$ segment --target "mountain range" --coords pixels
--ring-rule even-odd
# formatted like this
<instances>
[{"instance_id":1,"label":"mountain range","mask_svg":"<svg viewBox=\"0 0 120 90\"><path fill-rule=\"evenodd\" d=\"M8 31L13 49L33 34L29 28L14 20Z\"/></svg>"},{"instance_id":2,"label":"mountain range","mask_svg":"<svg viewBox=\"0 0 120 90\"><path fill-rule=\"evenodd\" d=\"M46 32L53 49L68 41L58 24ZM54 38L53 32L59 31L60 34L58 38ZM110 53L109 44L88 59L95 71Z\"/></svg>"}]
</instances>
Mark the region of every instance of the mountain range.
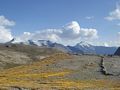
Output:
<instances>
[{"instance_id":1,"label":"mountain range","mask_svg":"<svg viewBox=\"0 0 120 90\"><path fill-rule=\"evenodd\" d=\"M20 42L20 43L29 45L33 45L43 47L47 47L54 48L67 53L78 54L93 54L106 55L110 55L114 54L118 47L113 47L99 46L95 46L88 43L84 41L80 41L82 42L75 44L77 45L71 46L66 46L62 44L56 43L54 43L48 40L29 40L25 42Z\"/></svg>"}]
</instances>

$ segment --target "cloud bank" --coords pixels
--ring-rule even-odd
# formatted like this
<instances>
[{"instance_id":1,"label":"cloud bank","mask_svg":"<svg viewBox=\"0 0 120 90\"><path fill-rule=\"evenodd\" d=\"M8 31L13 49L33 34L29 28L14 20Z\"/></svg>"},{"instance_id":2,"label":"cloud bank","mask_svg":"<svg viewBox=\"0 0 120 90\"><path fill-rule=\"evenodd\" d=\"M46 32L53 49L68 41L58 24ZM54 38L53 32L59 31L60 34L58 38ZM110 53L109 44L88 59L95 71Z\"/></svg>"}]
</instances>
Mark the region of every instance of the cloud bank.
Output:
<instances>
[{"instance_id":1,"label":"cloud bank","mask_svg":"<svg viewBox=\"0 0 120 90\"><path fill-rule=\"evenodd\" d=\"M92 28L82 28L77 21L73 21L65 25L60 28L49 29L39 30L32 33L30 32L25 32L21 35L17 36L12 36L12 33L10 28L15 25L15 22L6 18L7 17L1 16L0 17L0 43L3 43L8 41L12 39L13 37L17 39L16 40L15 42L21 42L31 40L49 40L55 42L61 43L65 45L72 45L84 40L92 43L92 40L95 46L98 41L98 45L109 46L118 46L120 45L119 41L120 43L120 32L118 32L117 37L117 39L113 41L105 42L99 42L98 37L98 31L96 29ZM98 39L97 40L97 41L94 40ZM102 43L104 44L101 44Z\"/></svg>"},{"instance_id":2,"label":"cloud bank","mask_svg":"<svg viewBox=\"0 0 120 90\"><path fill-rule=\"evenodd\" d=\"M64 44L68 44L65 42L69 42L74 43L72 42L78 40L83 39L90 40L97 39L98 37L98 33L96 29L88 28L81 28L78 22L77 21L73 21L69 23L58 29L50 29L40 30L33 33L28 32L24 32L23 35L22 35L18 37L17 36L18 41L29 40L29 39L36 40L49 40L55 42L63 43Z\"/></svg>"},{"instance_id":3,"label":"cloud bank","mask_svg":"<svg viewBox=\"0 0 120 90\"><path fill-rule=\"evenodd\" d=\"M29 40L49 40L51 41L60 43L65 44L73 44L73 43L75 44L80 41L85 40L93 40L98 38L98 33L96 29L90 28L81 28L78 22L77 21L73 21L65 25L60 28L49 29L39 30L32 33L30 32L25 32L21 35L20 36L16 36L14 37L12 34L12 30L10 28L15 25L15 22L6 18L5 16L0 16L0 43L3 43L8 41L12 39L13 38L16 38L16 42L21 42Z\"/></svg>"},{"instance_id":4,"label":"cloud bank","mask_svg":"<svg viewBox=\"0 0 120 90\"><path fill-rule=\"evenodd\" d=\"M110 21L115 20L120 20L120 1L118 4L117 2L116 9L110 12L109 14L110 15L104 18Z\"/></svg>"},{"instance_id":5,"label":"cloud bank","mask_svg":"<svg viewBox=\"0 0 120 90\"><path fill-rule=\"evenodd\" d=\"M15 22L10 20L9 20L3 16L0 16L0 41L1 43L6 42L12 39L13 37L11 33L10 27L15 25Z\"/></svg>"}]
</instances>

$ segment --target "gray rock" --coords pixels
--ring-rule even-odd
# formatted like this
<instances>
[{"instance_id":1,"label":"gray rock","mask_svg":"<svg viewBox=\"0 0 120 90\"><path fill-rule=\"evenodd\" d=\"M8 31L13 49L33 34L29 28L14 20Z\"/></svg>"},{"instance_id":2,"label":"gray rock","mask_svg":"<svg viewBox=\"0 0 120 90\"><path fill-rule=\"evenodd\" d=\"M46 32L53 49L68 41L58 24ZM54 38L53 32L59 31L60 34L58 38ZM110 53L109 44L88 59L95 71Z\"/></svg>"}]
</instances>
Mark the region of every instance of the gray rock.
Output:
<instances>
[{"instance_id":1,"label":"gray rock","mask_svg":"<svg viewBox=\"0 0 120 90\"><path fill-rule=\"evenodd\" d=\"M107 72L105 73L111 75L115 76L119 76L120 74L120 57L105 57L103 62L104 70Z\"/></svg>"}]
</instances>

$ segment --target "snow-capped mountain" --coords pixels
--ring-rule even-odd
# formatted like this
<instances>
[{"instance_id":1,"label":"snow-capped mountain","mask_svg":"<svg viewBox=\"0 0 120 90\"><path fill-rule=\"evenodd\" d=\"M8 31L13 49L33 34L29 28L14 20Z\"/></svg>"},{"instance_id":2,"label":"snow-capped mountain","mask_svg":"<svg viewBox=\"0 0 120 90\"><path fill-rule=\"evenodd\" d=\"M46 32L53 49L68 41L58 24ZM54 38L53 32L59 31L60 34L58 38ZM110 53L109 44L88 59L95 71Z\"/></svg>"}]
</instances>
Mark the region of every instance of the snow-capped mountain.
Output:
<instances>
[{"instance_id":1,"label":"snow-capped mountain","mask_svg":"<svg viewBox=\"0 0 120 90\"><path fill-rule=\"evenodd\" d=\"M83 41L79 43L74 46L75 47L78 49L83 51L85 55L86 54L99 54L103 55L114 54L117 49L117 47L113 47L99 46L94 46L90 44L86 43L88 42L83 42Z\"/></svg>"},{"instance_id":2,"label":"snow-capped mountain","mask_svg":"<svg viewBox=\"0 0 120 90\"><path fill-rule=\"evenodd\" d=\"M85 47L91 47L92 45L84 41L81 41L79 44L78 42L76 46L80 46L84 48Z\"/></svg>"},{"instance_id":3,"label":"snow-capped mountain","mask_svg":"<svg viewBox=\"0 0 120 90\"><path fill-rule=\"evenodd\" d=\"M28 44L31 45L41 46L44 47L42 46L47 47L54 48L67 53L71 53L72 51L67 47L61 44L50 42L52 41L46 40L38 40L36 41L32 40L28 40Z\"/></svg>"},{"instance_id":4,"label":"snow-capped mountain","mask_svg":"<svg viewBox=\"0 0 120 90\"><path fill-rule=\"evenodd\" d=\"M29 45L42 46L48 47L52 45L54 43L48 40L30 40L22 41L18 41L14 40L12 43L22 44Z\"/></svg>"},{"instance_id":5,"label":"snow-capped mountain","mask_svg":"<svg viewBox=\"0 0 120 90\"><path fill-rule=\"evenodd\" d=\"M95 54L95 49L93 45L86 43L88 42L81 41L81 42L75 45L74 47L78 49L78 50L82 50L84 52L82 53L91 54Z\"/></svg>"},{"instance_id":6,"label":"snow-capped mountain","mask_svg":"<svg viewBox=\"0 0 120 90\"><path fill-rule=\"evenodd\" d=\"M106 54L106 55L110 54L114 54L117 49L117 47L112 47L98 46L94 46L86 42L82 41L79 43L78 43L74 46L64 46L63 44L55 43L52 42L48 40L27 40L29 41L21 42L19 43L30 45L40 46L44 47L48 47L57 49L67 53L82 54L102 54L100 55Z\"/></svg>"},{"instance_id":7,"label":"snow-capped mountain","mask_svg":"<svg viewBox=\"0 0 120 90\"><path fill-rule=\"evenodd\" d=\"M43 46L50 47L53 43L51 41L47 40L28 40L28 44L31 45Z\"/></svg>"},{"instance_id":8,"label":"snow-capped mountain","mask_svg":"<svg viewBox=\"0 0 120 90\"><path fill-rule=\"evenodd\" d=\"M72 53L72 50L66 46L62 45L63 44L54 43L50 46L61 51L69 53Z\"/></svg>"},{"instance_id":9,"label":"snow-capped mountain","mask_svg":"<svg viewBox=\"0 0 120 90\"><path fill-rule=\"evenodd\" d=\"M48 46L48 47L52 46L53 42L52 42L48 40L38 40L37 43L38 41L38 46Z\"/></svg>"},{"instance_id":10,"label":"snow-capped mountain","mask_svg":"<svg viewBox=\"0 0 120 90\"><path fill-rule=\"evenodd\" d=\"M83 51L79 49L74 46L67 46L72 52L74 54L84 54L84 52Z\"/></svg>"}]
</instances>

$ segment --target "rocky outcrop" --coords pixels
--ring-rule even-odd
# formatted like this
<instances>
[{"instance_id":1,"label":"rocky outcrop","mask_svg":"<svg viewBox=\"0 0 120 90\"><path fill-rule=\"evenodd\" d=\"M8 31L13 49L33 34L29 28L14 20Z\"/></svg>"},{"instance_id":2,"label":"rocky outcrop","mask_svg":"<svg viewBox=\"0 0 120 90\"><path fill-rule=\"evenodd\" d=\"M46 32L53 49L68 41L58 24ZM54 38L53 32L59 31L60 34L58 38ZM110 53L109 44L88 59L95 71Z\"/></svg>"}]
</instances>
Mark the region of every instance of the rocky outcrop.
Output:
<instances>
[{"instance_id":1,"label":"rocky outcrop","mask_svg":"<svg viewBox=\"0 0 120 90\"><path fill-rule=\"evenodd\" d=\"M102 63L102 71L103 71L105 75L118 76L120 76L120 58L118 57L114 57L116 56L112 57L107 57L103 58Z\"/></svg>"},{"instance_id":2,"label":"rocky outcrop","mask_svg":"<svg viewBox=\"0 0 120 90\"><path fill-rule=\"evenodd\" d=\"M106 66L103 64L105 64L104 61L105 63L104 57L101 58L100 67L101 67L100 72L104 75L108 76L112 76L114 75L110 73L108 71L107 73Z\"/></svg>"},{"instance_id":3,"label":"rocky outcrop","mask_svg":"<svg viewBox=\"0 0 120 90\"><path fill-rule=\"evenodd\" d=\"M119 55L120 57L120 46L114 54L115 55Z\"/></svg>"}]
</instances>

